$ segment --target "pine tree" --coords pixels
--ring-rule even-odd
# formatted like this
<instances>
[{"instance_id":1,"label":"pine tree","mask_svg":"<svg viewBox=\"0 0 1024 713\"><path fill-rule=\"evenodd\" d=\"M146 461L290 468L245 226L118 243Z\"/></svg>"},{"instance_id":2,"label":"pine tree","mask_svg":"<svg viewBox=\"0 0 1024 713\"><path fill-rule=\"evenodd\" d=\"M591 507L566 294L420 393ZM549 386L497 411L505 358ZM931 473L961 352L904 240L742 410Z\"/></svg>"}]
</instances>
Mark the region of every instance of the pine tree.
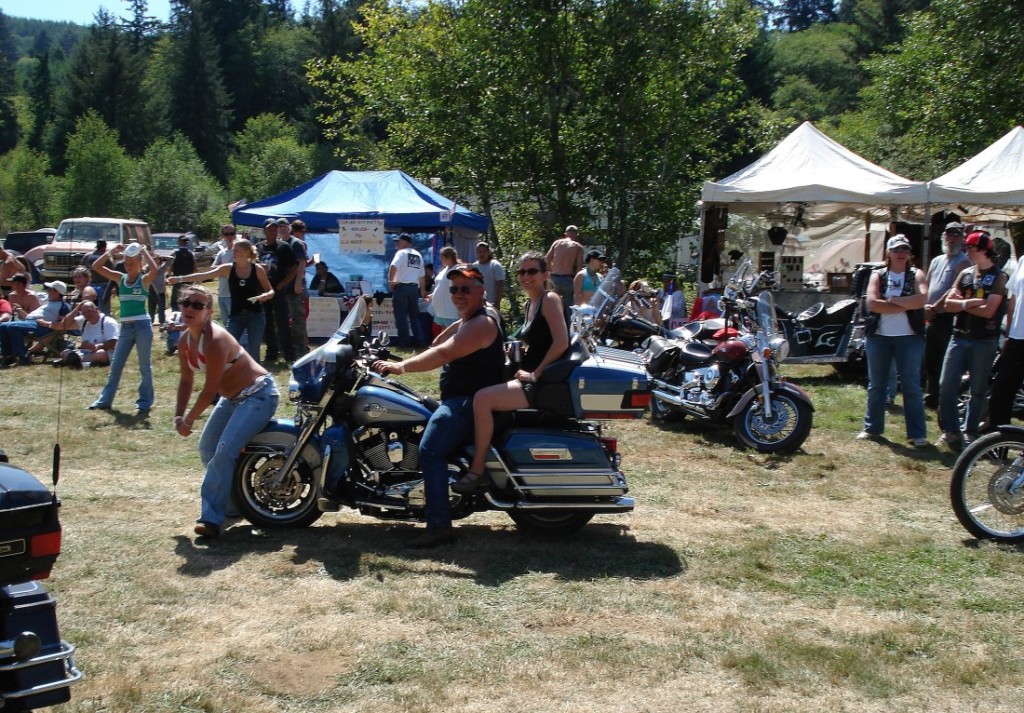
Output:
<instances>
[{"instance_id":1,"label":"pine tree","mask_svg":"<svg viewBox=\"0 0 1024 713\"><path fill-rule=\"evenodd\" d=\"M5 153L16 146L19 135L16 111L12 99L16 92L13 65L16 55L14 44L5 16L0 11L0 153Z\"/></svg>"}]
</instances>

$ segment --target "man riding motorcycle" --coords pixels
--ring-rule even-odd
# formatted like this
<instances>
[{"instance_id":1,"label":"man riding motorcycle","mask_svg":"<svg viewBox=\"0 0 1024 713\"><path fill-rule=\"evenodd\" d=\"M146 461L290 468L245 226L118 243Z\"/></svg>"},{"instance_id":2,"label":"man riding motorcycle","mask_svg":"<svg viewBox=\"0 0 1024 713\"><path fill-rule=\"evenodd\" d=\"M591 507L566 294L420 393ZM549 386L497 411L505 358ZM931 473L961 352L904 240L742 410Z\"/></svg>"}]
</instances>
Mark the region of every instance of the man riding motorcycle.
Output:
<instances>
[{"instance_id":1,"label":"man riding motorcycle","mask_svg":"<svg viewBox=\"0 0 1024 713\"><path fill-rule=\"evenodd\" d=\"M461 318L444 330L424 352L401 361L376 361L372 368L382 375L431 371L442 366L440 377L441 404L429 420L419 448L420 463L425 486L427 533L408 543L407 547L423 549L450 543L455 539L449 504L447 458L471 436L473 428L473 397L479 389L504 381L504 336L497 314L486 306L483 276L475 266L460 264L448 271L452 301Z\"/></svg>"}]
</instances>

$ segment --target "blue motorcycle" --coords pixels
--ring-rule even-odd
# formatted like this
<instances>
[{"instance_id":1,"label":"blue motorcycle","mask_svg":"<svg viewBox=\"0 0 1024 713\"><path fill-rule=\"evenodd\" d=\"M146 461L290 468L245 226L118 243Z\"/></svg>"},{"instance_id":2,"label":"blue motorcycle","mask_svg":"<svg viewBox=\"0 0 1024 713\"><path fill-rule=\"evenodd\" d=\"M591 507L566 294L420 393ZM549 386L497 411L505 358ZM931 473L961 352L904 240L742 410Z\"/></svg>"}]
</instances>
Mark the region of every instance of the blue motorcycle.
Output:
<instances>
[{"instance_id":1,"label":"blue motorcycle","mask_svg":"<svg viewBox=\"0 0 1024 713\"><path fill-rule=\"evenodd\" d=\"M342 325L327 343L293 363L288 397L297 405L294 420L275 419L246 446L234 473L233 497L246 520L265 528L306 528L327 512L350 508L380 519L419 521L424 519L424 485L418 462L418 445L437 402L395 380L378 375L370 369L375 360L391 358L384 333L372 337L369 300L357 299ZM634 508L615 439L603 437L597 420L642 417L650 401L648 378L642 367L594 357L577 341L566 358L547 367L537 400L539 408L497 415L495 438L486 465L489 484L486 491L465 495L449 491L452 516L457 519L485 510L504 510L520 529L558 534L576 531L598 514L629 512ZM471 459L471 443L449 461L450 484L465 474Z\"/></svg>"}]
</instances>

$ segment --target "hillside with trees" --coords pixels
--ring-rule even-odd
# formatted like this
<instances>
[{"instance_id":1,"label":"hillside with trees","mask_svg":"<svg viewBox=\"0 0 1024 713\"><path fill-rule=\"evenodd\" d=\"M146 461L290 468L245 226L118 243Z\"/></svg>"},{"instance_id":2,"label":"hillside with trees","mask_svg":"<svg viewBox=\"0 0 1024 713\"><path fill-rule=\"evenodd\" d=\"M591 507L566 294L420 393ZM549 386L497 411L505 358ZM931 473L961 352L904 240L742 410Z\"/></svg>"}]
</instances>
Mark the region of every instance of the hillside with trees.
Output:
<instances>
[{"instance_id":1,"label":"hillside with trees","mask_svg":"<svg viewBox=\"0 0 1024 713\"><path fill-rule=\"evenodd\" d=\"M287 0L174 0L168 24L149 16L146 0L124 0L120 14L98 13L89 28L0 16L0 230L31 229L82 213L131 215L148 219L157 230L195 229L207 235L228 216L228 202L268 196L329 170L400 168L492 218L499 242L509 251L546 241L567 222L586 224L591 240L605 244L620 263L655 267L679 236L691 232L702 180L724 176L755 158L806 119L866 157L911 178L930 179L967 158L1021 121L1015 95L1024 63L1018 40L1024 21L1012 5L991 0L577 0L432 0L416 3L381 0L306 0L299 9Z\"/></svg>"}]
</instances>

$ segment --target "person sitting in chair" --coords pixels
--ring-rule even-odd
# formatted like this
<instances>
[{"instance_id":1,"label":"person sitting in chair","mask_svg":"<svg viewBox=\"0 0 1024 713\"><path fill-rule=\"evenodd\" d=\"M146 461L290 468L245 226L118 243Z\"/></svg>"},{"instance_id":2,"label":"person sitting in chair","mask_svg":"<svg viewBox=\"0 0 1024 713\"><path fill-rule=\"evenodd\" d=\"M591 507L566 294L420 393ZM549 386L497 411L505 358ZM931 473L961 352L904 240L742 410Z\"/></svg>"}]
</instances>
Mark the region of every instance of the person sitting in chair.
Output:
<instances>
[{"instance_id":1,"label":"person sitting in chair","mask_svg":"<svg viewBox=\"0 0 1024 713\"><path fill-rule=\"evenodd\" d=\"M81 343L77 349L65 349L59 359L54 360L54 366L66 365L74 367L86 364L101 365L109 365L111 354L116 345L119 334L119 326L116 320L100 311L94 302L87 300L78 304L64 319L64 323L81 330Z\"/></svg>"},{"instance_id":2,"label":"person sitting in chair","mask_svg":"<svg viewBox=\"0 0 1024 713\"><path fill-rule=\"evenodd\" d=\"M47 291L47 302L21 318L0 324L0 369L18 363L25 365L32 363L24 338L31 335L41 340L53 333L53 327L69 310L64 298L68 290L66 284L61 281L52 281L44 284Z\"/></svg>"}]
</instances>

